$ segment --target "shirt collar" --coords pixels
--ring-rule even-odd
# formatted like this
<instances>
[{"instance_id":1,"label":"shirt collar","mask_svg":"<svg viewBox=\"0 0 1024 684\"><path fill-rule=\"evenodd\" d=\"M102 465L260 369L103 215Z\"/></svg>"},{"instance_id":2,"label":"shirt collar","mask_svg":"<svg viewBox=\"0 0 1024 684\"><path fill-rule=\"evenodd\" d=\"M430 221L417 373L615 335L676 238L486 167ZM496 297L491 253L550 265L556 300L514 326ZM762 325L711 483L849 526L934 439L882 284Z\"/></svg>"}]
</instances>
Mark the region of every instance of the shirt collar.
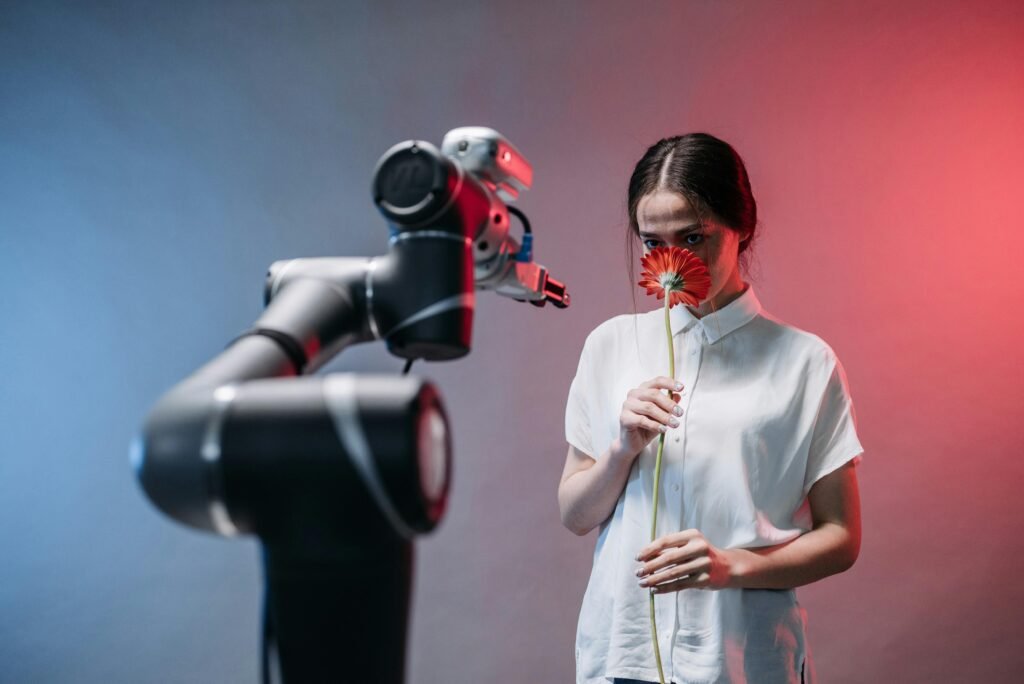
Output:
<instances>
[{"instance_id":1,"label":"shirt collar","mask_svg":"<svg viewBox=\"0 0 1024 684\"><path fill-rule=\"evenodd\" d=\"M719 339L748 322L763 310L752 284L748 283L742 294L725 306L700 318L695 317L684 304L679 304L670 308L669 312L671 329L673 336L686 331L695 325L702 329L710 344L714 343Z\"/></svg>"}]
</instances>

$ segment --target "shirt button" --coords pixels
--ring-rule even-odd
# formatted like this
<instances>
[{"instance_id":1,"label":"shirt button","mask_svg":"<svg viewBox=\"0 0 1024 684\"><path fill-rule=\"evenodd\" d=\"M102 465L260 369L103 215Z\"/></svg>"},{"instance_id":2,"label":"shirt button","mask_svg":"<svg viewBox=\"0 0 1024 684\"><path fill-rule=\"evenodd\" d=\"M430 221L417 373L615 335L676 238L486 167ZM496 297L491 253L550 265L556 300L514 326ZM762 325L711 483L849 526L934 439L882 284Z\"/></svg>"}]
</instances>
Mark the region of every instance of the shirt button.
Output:
<instances>
[{"instance_id":1,"label":"shirt button","mask_svg":"<svg viewBox=\"0 0 1024 684\"><path fill-rule=\"evenodd\" d=\"M680 441L680 437L677 436L673 439L675 439L675 442L679 442Z\"/></svg>"},{"instance_id":2,"label":"shirt button","mask_svg":"<svg viewBox=\"0 0 1024 684\"><path fill-rule=\"evenodd\" d=\"M679 486L678 484L674 484L673 486L673 490L675 491L679 491Z\"/></svg>"}]
</instances>

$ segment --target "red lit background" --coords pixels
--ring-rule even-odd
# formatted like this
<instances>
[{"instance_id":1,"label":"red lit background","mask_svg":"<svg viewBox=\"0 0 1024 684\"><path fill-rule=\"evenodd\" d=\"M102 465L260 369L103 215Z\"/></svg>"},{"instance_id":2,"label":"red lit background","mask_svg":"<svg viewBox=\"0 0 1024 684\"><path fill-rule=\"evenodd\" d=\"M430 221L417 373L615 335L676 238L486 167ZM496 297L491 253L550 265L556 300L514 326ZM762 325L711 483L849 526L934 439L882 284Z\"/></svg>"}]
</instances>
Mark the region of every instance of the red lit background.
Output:
<instances>
[{"instance_id":1,"label":"red lit background","mask_svg":"<svg viewBox=\"0 0 1024 684\"><path fill-rule=\"evenodd\" d=\"M1024 2L994 2L192 3L24 3L0 7L0 275L5 313L0 345L0 519L0 681L256 681L260 567L253 542L217 540L171 524L142 499L129 466L127 444L153 400L247 327L259 312L264 267L280 257L384 253L388 234L367 192L373 164L393 143L416 136L438 143L446 130L468 124L497 127L534 163L535 185L518 203L534 223L536 258L571 289L573 306L561 312L478 295L473 355L455 363L412 366L439 385L456 434L453 494L442 529L419 543L409 659L410 682L567 682L573 677L573 636L595 536L579 539L560 526L555 492L566 451L562 427L565 399L583 339L596 324L633 307L622 247L627 180L635 160L660 136L707 131L733 143L747 164L762 221L750 278L768 312L828 340L845 364L865 453L860 471L865 536L859 561L850 571L798 590L819 675L826 682L1009 682L1024 672L1024 584L1020 583L1024 438L1018 345L1024 340L1024 170ZM400 371L401 363L375 346L347 351L328 370Z\"/></svg>"}]
</instances>

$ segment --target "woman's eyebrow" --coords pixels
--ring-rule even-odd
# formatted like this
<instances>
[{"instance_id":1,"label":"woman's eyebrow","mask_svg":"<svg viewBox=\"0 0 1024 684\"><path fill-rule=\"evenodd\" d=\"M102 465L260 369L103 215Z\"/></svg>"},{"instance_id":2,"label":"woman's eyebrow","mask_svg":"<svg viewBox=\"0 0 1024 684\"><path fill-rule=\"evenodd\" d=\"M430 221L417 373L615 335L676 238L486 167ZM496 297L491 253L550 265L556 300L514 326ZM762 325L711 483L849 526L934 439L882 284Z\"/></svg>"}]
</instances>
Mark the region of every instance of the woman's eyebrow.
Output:
<instances>
[{"instance_id":1,"label":"woman's eyebrow","mask_svg":"<svg viewBox=\"0 0 1024 684\"><path fill-rule=\"evenodd\" d=\"M695 223L670 231L677 235L699 229L701 228L701 224ZM640 231L640 237L648 237L659 238L658 234Z\"/></svg>"}]
</instances>

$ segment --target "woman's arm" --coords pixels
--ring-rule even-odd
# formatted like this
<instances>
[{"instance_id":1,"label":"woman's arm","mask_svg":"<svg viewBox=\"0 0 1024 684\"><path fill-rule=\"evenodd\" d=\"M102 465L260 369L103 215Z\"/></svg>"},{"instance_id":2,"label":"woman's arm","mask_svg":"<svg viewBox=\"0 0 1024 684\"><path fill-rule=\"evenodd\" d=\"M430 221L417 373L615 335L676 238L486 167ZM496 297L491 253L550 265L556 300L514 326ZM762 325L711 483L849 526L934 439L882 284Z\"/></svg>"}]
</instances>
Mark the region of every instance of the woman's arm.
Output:
<instances>
[{"instance_id":1,"label":"woman's arm","mask_svg":"<svg viewBox=\"0 0 1024 684\"><path fill-rule=\"evenodd\" d=\"M784 589L805 585L849 569L858 558L861 541L861 529L859 492L855 466L850 462L818 480L809 491L808 498L813 520L813 529L793 540L779 545L746 549L722 549L732 568L731 587Z\"/></svg>"},{"instance_id":2,"label":"woman's arm","mask_svg":"<svg viewBox=\"0 0 1024 684\"><path fill-rule=\"evenodd\" d=\"M612 514L627 480L636 456L630 456L622 451L620 440L615 440L602 457L596 460L570 445L564 470L558 489L558 501L563 525L579 536L587 534Z\"/></svg>"},{"instance_id":3,"label":"woman's arm","mask_svg":"<svg viewBox=\"0 0 1024 684\"><path fill-rule=\"evenodd\" d=\"M660 593L693 588L748 588L787 589L807 584L847 570L853 565L859 553L861 534L859 495L855 466L849 462L816 482L808 493L814 528L791 541L778 545L745 549L720 549L710 544L698 529L690 529L663 536L641 549L636 558L642 564L637 572L639 585Z\"/></svg>"}]
</instances>

